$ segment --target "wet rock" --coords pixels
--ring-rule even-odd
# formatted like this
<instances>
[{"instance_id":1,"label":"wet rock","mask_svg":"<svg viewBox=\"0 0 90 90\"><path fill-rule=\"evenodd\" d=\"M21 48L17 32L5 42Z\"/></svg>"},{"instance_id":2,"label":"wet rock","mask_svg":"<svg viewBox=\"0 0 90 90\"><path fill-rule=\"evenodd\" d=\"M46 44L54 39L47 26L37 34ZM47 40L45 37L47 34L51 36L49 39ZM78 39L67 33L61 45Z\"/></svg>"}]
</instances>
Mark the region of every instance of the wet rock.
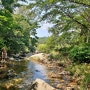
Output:
<instances>
[{"instance_id":1,"label":"wet rock","mask_svg":"<svg viewBox=\"0 0 90 90\"><path fill-rule=\"evenodd\" d=\"M12 83L17 84L18 84L22 82L22 78L16 78L18 79L14 79L13 78Z\"/></svg>"},{"instance_id":2,"label":"wet rock","mask_svg":"<svg viewBox=\"0 0 90 90\"><path fill-rule=\"evenodd\" d=\"M8 70L7 74L7 78L9 78L9 79L17 76L17 75L13 69L9 70Z\"/></svg>"},{"instance_id":3,"label":"wet rock","mask_svg":"<svg viewBox=\"0 0 90 90\"><path fill-rule=\"evenodd\" d=\"M30 90L58 90L54 88L48 84L44 81L40 79L36 79L33 83L29 89Z\"/></svg>"},{"instance_id":4,"label":"wet rock","mask_svg":"<svg viewBox=\"0 0 90 90\"><path fill-rule=\"evenodd\" d=\"M0 90L21 90L19 89L18 89L17 85L19 85L22 81L22 79L20 78L15 79L9 80L9 82L7 82L4 84L0 85Z\"/></svg>"},{"instance_id":5,"label":"wet rock","mask_svg":"<svg viewBox=\"0 0 90 90\"><path fill-rule=\"evenodd\" d=\"M7 68L0 68L0 79L6 78L7 72Z\"/></svg>"},{"instance_id":6,"label":"wet rock","mask_svg":"<svg viewBox=\"0 0 90 90\"><path fill-rule=\"evenodd\" d=\"M9 60L16 60L12 57L10 57Z\"/></svg>"},{"instance_id":7,"label":"wet rock","mask_svg":"<svg viewBox=\"0 0 90 90\"><path fill-rule=\"evenodd\" d=\"M39 70L35 70L37 72L41 72Z\"/></svg>"}]
</instances>

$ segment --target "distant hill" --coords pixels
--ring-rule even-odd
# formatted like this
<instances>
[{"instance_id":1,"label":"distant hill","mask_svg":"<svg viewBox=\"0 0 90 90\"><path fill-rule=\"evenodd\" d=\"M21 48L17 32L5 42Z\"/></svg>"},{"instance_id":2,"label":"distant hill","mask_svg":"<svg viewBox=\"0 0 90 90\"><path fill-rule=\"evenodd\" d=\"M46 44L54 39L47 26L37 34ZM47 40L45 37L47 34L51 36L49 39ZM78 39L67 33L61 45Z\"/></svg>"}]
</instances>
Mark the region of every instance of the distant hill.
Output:
<instances>
[{"instance_id":1,"label":"distant hill","mask_svg":"<svg viewBox=\"0 0 90 90\"><path fill-rule=\"evenodd\" d=\"M39 37L38 42L40 44L44 44L46 42L47 38L48 37Z\"/></svg>"}]
</instances>

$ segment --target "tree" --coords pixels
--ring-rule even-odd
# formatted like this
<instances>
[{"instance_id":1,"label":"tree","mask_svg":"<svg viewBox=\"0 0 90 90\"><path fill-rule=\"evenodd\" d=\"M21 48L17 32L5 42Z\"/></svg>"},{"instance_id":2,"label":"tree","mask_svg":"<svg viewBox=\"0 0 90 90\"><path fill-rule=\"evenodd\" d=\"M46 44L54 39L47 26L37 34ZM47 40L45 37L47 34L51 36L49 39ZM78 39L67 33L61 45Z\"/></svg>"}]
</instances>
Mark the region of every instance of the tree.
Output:
<instances>
[{"instance_id":1,"label":"tree","mask_svg":"<svg viewBox=\"0 0 90 90\"><path fill-rule=\"evenodd\" d=\"M0 35L1 41L0 41L2 44L0 48L3 48L1 47L5 46L5 44L7 41L8 35L9 37L11 33L12 34L13 20L11 13L7 10L1 9L0 12Z\"/></svg>"},{"instance_id":2,"label":"tree","mask_svg":"<svg viewBox=\"0 0 90 90\"><path fill-rule=\"evenodd\" d=\"M1 1L3 6L4 6L4 8L2 7L0 10L0 31L1 29L0 36L0 49L5 46L6 48L7 46L8 51L12 53L27 52L31 50L31 47L33 50L35 46L37 41L36 32L37 23L33 21L32 23L29 18L28 18L26 13L26 16L21 13L15 14L17 15L13 14L12 10L13 12L13 8L11 7L15 6L12 4L16 3L17 0L15 0L15 3L14 0L3 0Z\"/></svg>"},{"instance_id":3,"label":"tree","mask_svg":"<svg viewBox=\"0 0 90 90\"><path fill-rule=\"evenodd\" d=\"M89 13L90 9L89 11L90 5L89 6L90 2L90 1L85 2L87 1L85 0L82 1L78 0L48 0L50 1L46 0L44 1L36 0L38 1L35 0L33 0L37 2L33 4L35 5L33 6L38 7L34 9L38 9L38 10L42 15L41 14L42 20L45 20L46 18L46 20L54 23L55 25L55 31L54 29L51 31L56 32L56 31L60 33L57 34L63 33L61 32L66 32L67 30L67 32L71 30L75 30L74 31L78 29L76 28L80 28L80 32L81 30L80 35L81 35L85 36L85 40L83 40L87 43L89 42L89 38L90 24L88 21L89 21L89 17L90 17L88 13Z\"/></svg>"},{"instance_id":4,"label":"tree","mask_svg":"<svg viewBox=\"0 0 90 90\"><path fill-rule=\"evenodd\" d=\"M49 37L53 39L53 38L56 40L51 40L50 38L49 42L51 43L48 43L46 42L47 45L49 50L52 51L54 50L60 53L63 52L65 56L65 53L67 53L67 56L70 50L72 51L71 49L75 50L74 47L75 45L79 47L81 44L85 45L81 47L86 48L90 43L90 35L89 37L90 31L90 14L89 16L90 10L90 1L88 0L81 0L83 1L79 0L43 0L45 1L38 0L34 0L35 2L29 5L32 6L33 10L40 12L36 15L40 16L42 22L44 19L45 21L52 22L54 24L53 28L49 29L49 32L51 32L53 37ZM81 54L82 53L78 54L81 55ZM85 52L84 50L83 52ZM77 53L76 54L77 56Z\"/></svg>"}]
</instances>

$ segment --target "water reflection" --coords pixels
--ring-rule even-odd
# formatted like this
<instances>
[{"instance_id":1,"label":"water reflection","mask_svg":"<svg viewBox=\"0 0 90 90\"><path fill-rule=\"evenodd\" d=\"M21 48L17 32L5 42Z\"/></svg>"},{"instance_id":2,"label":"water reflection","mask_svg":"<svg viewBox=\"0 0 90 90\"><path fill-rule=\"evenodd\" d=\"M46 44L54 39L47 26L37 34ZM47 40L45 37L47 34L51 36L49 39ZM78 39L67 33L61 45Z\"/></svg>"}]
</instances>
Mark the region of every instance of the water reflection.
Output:
<instances>
[{"instance_id":1,"label":"water reflection","mask_svg":"<svg viewBox=\"0 0 90 90\"><path fill-rule=\"evenodd\" d=\"M32 80L36 80L34 79L39 78L47 82L48 82L50 81L46 78L48 78L47 75L47 69L42 65L36 63L30 62L28 63L28 74L31 75L29 73L32 73ZM31 77L27 78L30 79L31 79Z\"/></svg>"},{"instance_id":2,"label":"water reflection","mask_svg":"<svg viewBox=\"0 0 90 90\"><path fill-rule=\"evenodd\" d=\"M15 89L16 90L18 90L19 87L19 90L25 90L26 87L27 89L28 85L30 85L31 82L37 78L38 78L42 79L48 83L49 83L49 81L47 75L47 69L42 65L29 61L19 61L21 62L17 61L19 62L15 62L14 66L11 68L8 69L13 69L16 73L18 76L15 78L19 79L17 78L22 78L22 80L21 84L17 85L16 84L17 88L16 86L17 89ZM0 86L4 85L3 86L8 82L11 80L7 79L2 79L4 80L0 80ZM2 87L0 87L0 90L5 90L4 88L2 89ZM13 90L15 87L14 85Z\"/></svg>"}]
</instances>

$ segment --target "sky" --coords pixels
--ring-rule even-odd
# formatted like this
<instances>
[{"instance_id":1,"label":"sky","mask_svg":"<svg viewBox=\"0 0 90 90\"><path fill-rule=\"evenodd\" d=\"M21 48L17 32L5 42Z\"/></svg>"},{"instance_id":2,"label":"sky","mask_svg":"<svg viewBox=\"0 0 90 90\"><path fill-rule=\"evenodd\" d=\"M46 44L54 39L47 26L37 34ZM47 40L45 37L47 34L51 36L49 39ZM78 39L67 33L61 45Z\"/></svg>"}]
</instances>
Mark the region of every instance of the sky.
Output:
<instances>
[{"instance_id":1,"label":"sky","mask_svg":"<svg viewBox=\"0 0 90 90\"><path fill-rule=\"evenodd\" d=\"M41 22L40 25L41 27L36 30L37 32L37 36L40 37L46 37L50 36L50 33L48 32L48 28L52 27L54 25L50 23L48 23L45 21ZM27 3L20 1L17 3L25 4L26 4L26 5L30 3L31 1L29 3L29 0L27 0L28 2ZM32 3L34 3L33 0Z\"/></svg>"},{"instance_id":2,"label":"sky","mask_svg":"<svg viewBox=\"0 0 90 90\"><path fill-rule=\"evenodd\" d=\"M49 28L53 26L53 24L45 22L44 22L40 24L41 27L36 30L37 32L37 36L40 37L46 37L50 36L50 32L49 34L48 29Z\"/></svg>"}]
</instances>

